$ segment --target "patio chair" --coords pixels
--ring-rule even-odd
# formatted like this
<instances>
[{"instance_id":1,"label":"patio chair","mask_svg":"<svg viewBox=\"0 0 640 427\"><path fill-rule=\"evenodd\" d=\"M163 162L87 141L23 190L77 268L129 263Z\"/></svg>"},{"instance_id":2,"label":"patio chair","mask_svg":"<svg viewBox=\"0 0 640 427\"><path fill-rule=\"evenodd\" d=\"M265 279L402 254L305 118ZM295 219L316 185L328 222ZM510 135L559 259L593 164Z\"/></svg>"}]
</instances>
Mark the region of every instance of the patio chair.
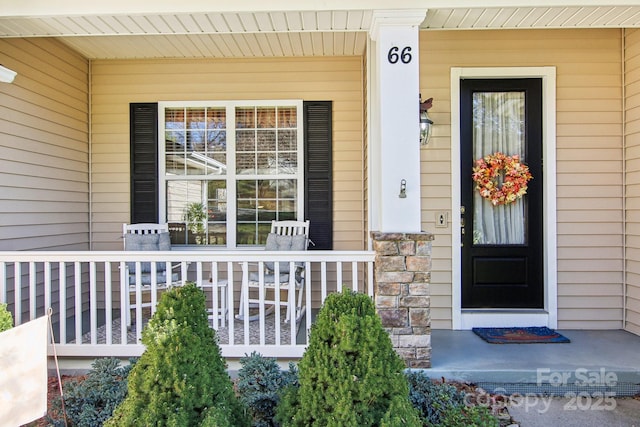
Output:
<instances>
[{"instance_id":1,"label":"patio chair","mask_svg":"<svg viewBox=\"0 0 640 427\"><path fill-rule=\"evenodd\" d=\"M183 284L180 275L180 263L174 263L169 266L171 271L167 273L167 262L156 262L154 271L152 271L152 262L140 262L140 272L136 271L136 262L127 262L123 273L125 289L129 289L126 299L126 317L127 327L131 328L131 312L139 307L143 308L152 306L153 302L150 296L145 300L145 294L151 295L154 288L153 279L155 274L155 291L164 290L170 287ZM171 249L171 245L168 224L156 224L152 223L130 224L124 223L123 228L124 251L167 251Z\"/></svg>"},{"instance_id":2,"label":"patio chair","mask_svg":"<svg viewBox=\"0 0 640 427\"><path fill-rule=\"evenodd\" d=\"M286 313L285 322L290 322L292 315L297 324L302 318L306 308L303 304L303 299L305 279L305 265L301 262L294 263L292 272L290 262L279 262L277 266L278 277L276 277L276 263L266 261L263 272L255 271L250 272L247 264L243 264L243 281L237 319L242 320L248 315L249 308L258 306L260 299L251 297L250 292L261 294L259 289L264 288L264 303L270 307L264 313L269 314L275 309L278 302L275 294L278 289L282 292L287 292L286 296L282 296L279 302L279 306L286 306ZM271 230L266 240L265 251L306 251L309 243L309 220L305 221L272 221ZM259 314L249 315L249 320L259 320ZM291 288L294 292L292 305L288 293ZM272 299L266 299L268 291L272 291Z\"/></svg>"}]
</instances>

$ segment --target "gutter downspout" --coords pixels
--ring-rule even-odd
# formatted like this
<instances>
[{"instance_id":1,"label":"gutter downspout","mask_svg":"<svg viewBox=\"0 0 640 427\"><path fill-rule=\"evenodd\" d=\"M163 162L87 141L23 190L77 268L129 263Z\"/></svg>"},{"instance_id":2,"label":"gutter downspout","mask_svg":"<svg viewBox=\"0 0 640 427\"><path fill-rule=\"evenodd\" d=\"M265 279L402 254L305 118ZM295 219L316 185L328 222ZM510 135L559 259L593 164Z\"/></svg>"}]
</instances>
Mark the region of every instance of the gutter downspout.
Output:
<instances>
[{"instance_id":1,"label":"gutter downspout","mask_svg":"<svg viewBox=\"0 0 640 427\"><path fill-rule=\"evenodd\" d=\"M622 203L623 216L622 220L623 232L622 238L623 242L622 254L623 258L622 296L623 300L622 309L622 328L626 330L627 322L626 318L627 312L627 253L626 249L627 239L627 211L626 207L627 191L627 162L626 153L627 151L626 138L626 57L625 53L626 47L626 30L621 28L621 87L622 98L621 102L622 118L622 184L623 188Z\"/></svg>"},{"instance_id":2,"label":"gutter downspout","mask_svg":"<svg viewBox=\"0 0 640 427\"><path fill-rule=\"evenodd\" d=\"M93 178L92 169L92 95L92 60L89 58L88 67L88 175L88 192L89 190L88 201L89 205L88 209L89 241L89 246L90 250L94 250L93 233L93 197L92 182Z\"/></svg>"}]
</instances>

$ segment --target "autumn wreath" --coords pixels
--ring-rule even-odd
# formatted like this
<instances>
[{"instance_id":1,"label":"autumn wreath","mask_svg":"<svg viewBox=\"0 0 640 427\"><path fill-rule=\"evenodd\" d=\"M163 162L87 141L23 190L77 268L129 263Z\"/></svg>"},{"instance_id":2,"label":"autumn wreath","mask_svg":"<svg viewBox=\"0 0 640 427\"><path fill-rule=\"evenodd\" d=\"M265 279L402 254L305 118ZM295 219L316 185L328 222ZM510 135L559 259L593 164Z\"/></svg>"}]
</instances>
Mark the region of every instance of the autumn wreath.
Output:
<instances>
[{"instance_id":1,"label":"autumn wreath","mask_svg":"<svg viewBox=\"0 0 640 427\"><path fill-rule=\"evenodd\" d=\"M489 200L495 206L500 205L504 205L512 203L526 194L528 186L528 181L532 179L528 166L522 163L518 155L508 156L500 152L495 153L476 160L472 177L481 196Z\"/></svg>"}]
</instances>

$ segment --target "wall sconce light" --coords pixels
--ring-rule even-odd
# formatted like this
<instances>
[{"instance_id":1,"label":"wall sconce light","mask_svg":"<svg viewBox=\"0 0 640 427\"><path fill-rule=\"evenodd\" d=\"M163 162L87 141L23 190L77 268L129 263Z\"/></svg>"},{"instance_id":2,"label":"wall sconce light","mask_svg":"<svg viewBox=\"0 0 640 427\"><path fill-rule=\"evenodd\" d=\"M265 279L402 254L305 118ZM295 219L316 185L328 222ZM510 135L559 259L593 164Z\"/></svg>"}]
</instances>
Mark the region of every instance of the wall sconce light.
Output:
<instances>
[{"instance_id":1,"label":"wall sconce light","mask_svg":"<svg viewBox=\"0 0 640 427\"><path fill-rule=\"evenodd\" d=\"M432 106L433 98L429 98L423 102L420 95L419 99L420 111L420 145L427 145L431 136L434 122L430 119L428 115L428 111Z\"/></svg>"},{"instance_id":2,"label":"wall sconce light","mask_svg":"<svg viewBox=\"0 0 640 427\"><path fill-rule=\"evenodd\" d=\"M401 180L399 198L406 198L406 180L404 179Z\"/></svg>"},{"instance_id":3,"label":"wall sconce light","mask_svg":"<svg viewBox=\"0 0 640 427\"><path fill-rule=\"evenodd\" d=\"M17 74L16 72L5 67L1 65L0 66L0 82L8 83L12 83L14 79Z\"/></svg>"}]
</instances>

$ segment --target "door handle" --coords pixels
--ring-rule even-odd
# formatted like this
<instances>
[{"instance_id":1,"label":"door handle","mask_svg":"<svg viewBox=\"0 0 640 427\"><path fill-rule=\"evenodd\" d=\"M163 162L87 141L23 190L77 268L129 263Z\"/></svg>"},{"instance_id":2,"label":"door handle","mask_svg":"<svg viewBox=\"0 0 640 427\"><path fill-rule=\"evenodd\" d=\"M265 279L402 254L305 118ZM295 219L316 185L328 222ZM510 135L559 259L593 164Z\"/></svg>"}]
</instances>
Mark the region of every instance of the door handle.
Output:
<instances>
[{"instance_id":1,"label":"door handle","mask_svg":"<svg viewBox=\"0 0 640 427\"><path fill-rule=\"evenodd\" d=\"M465 212L465 206L460 206L460 222L461 242L461 247L465 246L464 245L463 239L465 234L465 220L464 216Z\"/></svg>"}]
</instances>

